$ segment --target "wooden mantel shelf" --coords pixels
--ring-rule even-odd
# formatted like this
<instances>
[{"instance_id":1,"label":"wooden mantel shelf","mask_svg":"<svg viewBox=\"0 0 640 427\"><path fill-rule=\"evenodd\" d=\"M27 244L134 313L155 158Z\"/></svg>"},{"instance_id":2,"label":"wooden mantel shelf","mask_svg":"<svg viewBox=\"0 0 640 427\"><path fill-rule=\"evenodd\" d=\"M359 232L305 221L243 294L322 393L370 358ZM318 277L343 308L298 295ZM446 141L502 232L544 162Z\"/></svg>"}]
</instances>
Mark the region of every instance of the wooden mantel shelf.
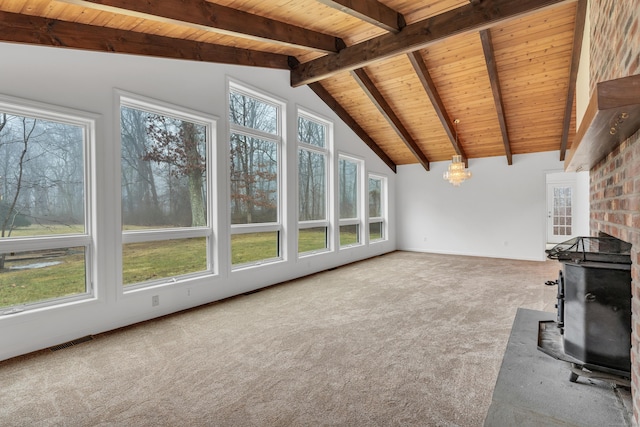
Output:
<instances>
[{"instance_id":1,"label":"wooden mantel shelf","mask_svg":"<svg viewBox=\"0 0 640 427\"><path fill-rule=\"evenodd\" d=\"M627 139L640 129L640 74L598 83L594 94L591 98L588 106L571 148L567 152L565 160L565 171L571 171L590 170L593 166L611 152L621 143Z\"/></svg>"}]
</instances>

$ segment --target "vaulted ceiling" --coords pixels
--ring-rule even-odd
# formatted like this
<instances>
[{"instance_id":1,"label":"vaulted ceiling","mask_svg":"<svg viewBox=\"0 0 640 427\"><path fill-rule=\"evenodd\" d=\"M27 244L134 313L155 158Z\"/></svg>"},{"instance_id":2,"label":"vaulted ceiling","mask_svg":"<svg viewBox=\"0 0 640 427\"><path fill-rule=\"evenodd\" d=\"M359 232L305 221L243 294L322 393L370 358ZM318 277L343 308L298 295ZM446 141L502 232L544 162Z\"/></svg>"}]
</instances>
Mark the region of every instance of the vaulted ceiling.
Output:
<instances>
[{"instance_id":1,"label":"vaulted ceiling","mask_svg":"<svg viewBox=\"0 0 640 427\"><path fill-rule=\"evenodd\" d=\"M575 133L574 93L587 0L134 0L0 0L0 41L272 68L290 70L292 87L307 85L395 171L397 165L420 163L428 171L430 162L448 160L456 153L467 159L501 156L511 165L513 155L558 150L562 161Z\"/></svg>"}]
</instances>

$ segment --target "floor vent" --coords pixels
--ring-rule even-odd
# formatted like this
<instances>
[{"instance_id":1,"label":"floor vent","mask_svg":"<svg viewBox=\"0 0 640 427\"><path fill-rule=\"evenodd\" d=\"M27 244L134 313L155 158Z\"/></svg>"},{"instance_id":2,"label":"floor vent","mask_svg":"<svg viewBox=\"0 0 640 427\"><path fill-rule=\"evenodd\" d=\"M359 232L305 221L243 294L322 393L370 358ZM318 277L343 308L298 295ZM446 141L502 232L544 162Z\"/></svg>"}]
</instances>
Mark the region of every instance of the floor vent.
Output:
<instances>
[{"instance_id":1,"label":"floor vent","mask_svg":"<svg viewBox=\"0 0 640 427\"><path fill-rule=\"evenodd\" d=\"M52 351L56 351L60 350L76 345L89 341L93 340L93 336L87 336L80 338L64 343L54 346L50 347L51 352Z\"/></svg>"}]
</instances>

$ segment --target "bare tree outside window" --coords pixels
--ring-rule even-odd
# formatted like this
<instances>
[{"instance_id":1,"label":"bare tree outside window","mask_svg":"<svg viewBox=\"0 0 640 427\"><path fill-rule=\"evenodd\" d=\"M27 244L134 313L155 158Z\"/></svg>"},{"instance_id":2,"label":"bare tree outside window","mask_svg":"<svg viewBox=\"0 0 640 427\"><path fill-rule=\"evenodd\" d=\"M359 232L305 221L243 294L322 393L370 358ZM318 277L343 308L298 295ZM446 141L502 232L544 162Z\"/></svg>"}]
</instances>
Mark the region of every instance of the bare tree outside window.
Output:
<instances>
[{"instance_id":1,"label":"bare tree outside window","mask_svg":"<svg viewBox=\"0 0 640 427\"><path fill-rule=\"evenodd\" d=\"M359 198L360 162L341 156L338 163L339 185L339 196L340 226L340 243L341 247L353 245L361 243L361 237L360 220L361 210L359 207Z\"/></svg>"},{"instance_id":2,"label":"bare tree outside window","mask_svg":"<svg viewBox=\"0 0 640 427\"><path fill-rule=\"evenodd\" d=\"M377 218L382 216L382 206L381 202L382 190L382 180L377 178L369 178L369 216L372 218Z\"/></svg>"},{"instance_id":3,"label":"bare tree outside window","mask_svg":"<svg viewBox=\"0 0 640 427\"><path fill-rule=\"evenodd\" d=\"M384 192L383 178L373 176L369 176L369 183L368 187L369 193L369 241L383 240L385 237L383 202Z\"/></svg>"},{"instance_id":4,"label":"bare tree outside window","mask_svg":"<svg viewBox=\"0 0 640 427\"><path fill-rule=\"evenodd\" d=\"M278 220L277 211L277 145L273 142L235 133L231 137L231 204L232 224L246 224L275 222Z\"/></svg>"},{"instance_id":5,"label":"bare tree outside window","mask_svg":"<svg viewBox=\"0 0 640 427\"><path fill-rule=\"evenodd\" d=\"M303 144L299 150L298 161L299 180L298 184L299 194L299 221L305 221L326 219L326 151L315 151L313 147L325 148L326 142L326 126L303 117L298 117L298 139L300 143L312 146L307 148Z\"/></svg>"},{"instance_id":6,"label":"bare tree outside window","mask_svg":"<svg viewBox=\"0 0 640 427\"><path fill-rule=\"evenodd\" d=\"M231 91L230 100L230 122L239 126L238 131L231 134L230 143L231 216L232 224L242 224L273 223L278 221L278 141L269 138L269 135L276 135L278 131L278 114L275 106L253 97ZM246 128L247 132L240 132L241 128Z\"/></svg>"},{"instance_id":7,"label":"bare tree outside window","mask_svg":"<svg viewBox=\"0 0 640 427\"><path fill-rule=\"evenodd\" d=\"M299 149L299 221L320 220L326 219L326 156L309 150Z\"/></svg>"},{"instance_id":8,"label":"bare tree outside window","mask_svg":"<svg viewBox=\"0 0 640 427\"><path fill-rule=\"evenodd\" d=\"M84 174L83 141L82 129L77 126L40 119L0 113L0 238L9 238L13 236L62 234L84 232ZM0 256L0 270L5 268L6 253Z\"/></svg>"},{"instance_id":9,"label":"bare tree outside window","mask_svg":"<svg viewBox=\"0 0 640 427\"><path fill-rule=\"evenodd\" d=\"M340 214L340 219L349 219L358 217L358 165L357 163L344 158L339 158L339 192Z\"/></svg>"},{"instance_id":10,"label":"bare tree outside window","mask_svg":"<svg viewBox=\"0 0 640 427\"><path fill-rule=\"evenodd\" d=\"M122 207L124 228L202 227L206 225L206 137L205 126L180 119L124 106L121 107L122 169Z\"/></svg>"}]
</instances>

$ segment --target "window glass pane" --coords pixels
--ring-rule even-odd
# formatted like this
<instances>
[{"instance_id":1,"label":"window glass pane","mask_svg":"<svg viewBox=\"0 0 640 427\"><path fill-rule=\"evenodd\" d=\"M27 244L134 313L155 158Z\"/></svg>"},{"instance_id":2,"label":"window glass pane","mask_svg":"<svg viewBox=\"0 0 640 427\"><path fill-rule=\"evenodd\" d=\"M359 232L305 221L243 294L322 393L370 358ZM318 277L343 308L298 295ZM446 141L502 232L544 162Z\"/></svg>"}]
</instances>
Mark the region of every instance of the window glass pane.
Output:
<instances>
[{"instance_id":1,"label":"window glass pane","mask_svg":"<svg viewBox=\"0 0 640 427\"><path fill-rule=\"evenodd\" d=\"M62 234L85 233L84 144L84 127L35 118L14 115L0 111L0 238Z\"/></svg>"},{"instance_id":2,"label":"window glass pane","mask_svg":"<svg viewBox=\"0 0 640 427\"><path fill-rule=\"evenodd\" d=\"M369 178L369 217L382 217L382 207L381 203L382 195L382 181L379 179Z\"/></svg>"},{"instance_id":3,"label":"window glass pane","mask_svg":"<svg viewBox=\"0 0 640 427\"><path fill-rule=\"evenodd\" d=\"M276 231L272 232L266 232L239 234L235 234L231 236L232 265L249 263L264 260L277 258L279 255L279 232Z\"/></svg>"},{"instance_id":4,"label":"window glass pane","mask_svg":"<svg viewBox=\"0 0 640 427\"><path fill-rule=\"evenodd\" d=\"M298 121L298 140L301 142L323 148L326 146L326 126L320 123L299 116Z\"/></svg>"},{"instance_id":5,"label":"window glass pane","mask_svg":"<svg viewBox=\"0 0 640 427\"><path fill-rule=\"evenodd\" d=\"M318 220L326 220L326 159L325 155L302 149L299 152L299 221Z\"/></svg>"},{"instance_id":6,"label":"window glass pane","mask_svg":"<svg viewBox=\"0 0 640 427\"><path fill-rule=\"evenodd\" d=\"M130 230L145 228L201 227L207 225L206 200L206 126L176 118L122 106L121 111L121 175L122 213L123 229Z\"/></svg>"},{"instance_id":7,"label":"window glass pane","mask_svg":"<svg viewBox=\"0 0 640 427\"><path fill-rule=\"evenodd\" d=\"M230 92L230 119L231 123L275 135L279 134L278 123L278 108L277 106L255 98L236 92Z\"/></svg>"},{"instance_id":8,"label":"window glass pane","mask_svg":"<svg viewBox=\"0 0 640 427\"><path fill-rule=\"evenodd\" d=\"M339 161L339 192L340 214L340 219L358 218L358 163L346 159L340 158Z\"/></svg>"},{"instance_id":9,"label":"window glass pane","mask_svg":"<svg viewBox=\"0 0 640 427\"><path fill-rule=\"evenodd\" d=\"M85 247L80 247L65 248L8 253L0 254L0 307L12 306L83 294L87 292L85 281Z\"/></svg>"},{"instance_id":10,"label":"window glass pane","mask_svg":"<svg viewBox=\"0 0 640 427\"><path fill-rule=\"evenodd\" d=\"M207 270L206 238L194 238L154 241L123 244L123 282L125 286L155 280L174 277Z\"/></svg>"},{"instance_id":11,"label":"window glass pane","mask_svg":"<svg viewBox=\"0 0 640 427\"><path fill-rule=\"evenodd\" d=\"M278 181L277 144L272 141L268 141L235 133L231 137L231 208L232 224L270 223L278 221Z\"/></svg>"},{"instance_id":12,"label":"window glass pane","mask_svg":"<svg viewBox=\"0 0 640 427\"><path fill-rule=\"evenodd\" d=\"M356 244L360 242L359 235L359 227L356 223L355 225L350 225L340 226L340 245L343 246L349 245Z\"/></svg>"},{"instance_id":13,"label":"window glass pane","mask_svg":"<svg viewBox=\"0 0 640 427\"><path fill-rule=\"evenodd\" d=\"M312 228L300 229L298 236L298 252L301 253L325 249L327 248L327 227L316 227Z\"/></svg>"},{"instance_id":14,"label":"window glass pane","mask_svg":"<svg viewBox=\"0 0 640 427\"><path fill-rule=\"evenodd\" d=\"M369 237L371 241L375 240L379 240L383 238L383 223L381 222L373 222L369 224Z\"/></svg>"}]
</instances>

